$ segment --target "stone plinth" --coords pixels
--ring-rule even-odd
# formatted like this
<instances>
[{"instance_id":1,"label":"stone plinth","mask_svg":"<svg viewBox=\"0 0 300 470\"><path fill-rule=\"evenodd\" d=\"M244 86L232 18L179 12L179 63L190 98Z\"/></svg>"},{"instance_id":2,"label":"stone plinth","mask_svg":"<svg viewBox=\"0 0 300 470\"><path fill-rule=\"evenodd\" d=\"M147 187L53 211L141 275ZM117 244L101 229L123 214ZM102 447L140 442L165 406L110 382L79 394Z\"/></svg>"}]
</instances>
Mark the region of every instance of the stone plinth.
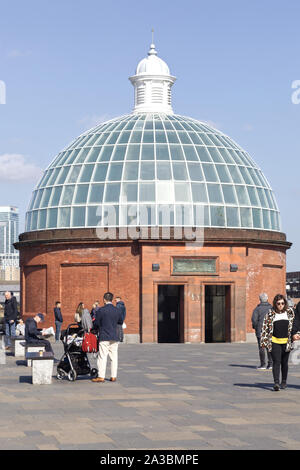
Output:
<instances>
[{"instance_id":1,"label":"stone plinth","mask_svg":"<svg viewBox=\"0 0 300 470\"><path fill-rule=\"evenodd\" d=\"M45 352L45 347L44 345L38 346L28 346L27 344L26 348L26 352L27 366L30 367L32 366L32 361L28 353L38 353L41 351Z\"/></svg>"},{"instance_id":2,"label":"stone plinth","mask_svg":"<svg viewBox=\"0 0 300 470\"><path fill-rule=\"evenodd\" d=\"M16 337L11 337L12 349L13 355L16 357L24 357L25 355L25 347L23 343L25 342L25 337L23 336L14 336Z\"/></svg>"}]
</instances>

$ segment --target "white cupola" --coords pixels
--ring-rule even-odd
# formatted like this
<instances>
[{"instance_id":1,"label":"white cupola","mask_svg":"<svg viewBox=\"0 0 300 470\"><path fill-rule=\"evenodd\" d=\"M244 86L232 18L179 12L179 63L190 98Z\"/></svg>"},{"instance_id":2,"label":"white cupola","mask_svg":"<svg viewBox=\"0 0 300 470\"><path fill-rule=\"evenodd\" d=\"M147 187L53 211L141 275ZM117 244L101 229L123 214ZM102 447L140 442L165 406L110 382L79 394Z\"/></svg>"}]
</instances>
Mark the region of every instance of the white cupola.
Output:
<instances>
[{"instance_id":1,"label":"white cupola","mask_svg":"<svg viewBox=\"0 0 300 470\"><path fill-rule=\"evenodd\" d=\"M133 113L141 113L156 112L169 114L173 114L171 103L171 88L176 79L175 77L170 75L170 71L168 65L161 59L157 56L157 52L153 43L152 43L147 57L140 61L137 67L135 75L129 78L135 89L135 104Z\"/></svg>"}]
</instances>

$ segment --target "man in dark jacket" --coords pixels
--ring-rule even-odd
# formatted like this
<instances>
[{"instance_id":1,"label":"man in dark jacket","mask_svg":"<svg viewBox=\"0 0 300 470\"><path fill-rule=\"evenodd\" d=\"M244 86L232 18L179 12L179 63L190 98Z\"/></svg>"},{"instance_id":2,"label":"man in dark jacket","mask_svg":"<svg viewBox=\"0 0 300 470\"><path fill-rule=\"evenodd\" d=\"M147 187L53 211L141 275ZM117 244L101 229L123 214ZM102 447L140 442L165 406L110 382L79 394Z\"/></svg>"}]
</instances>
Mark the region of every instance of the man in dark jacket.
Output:
<instances>
[{"instance_id":1,"label":"man in dark jacket","mask_svg":"<svg viewBox=\"0 0 300 470\"><path fill-rule=\"evenodd\" d=\"M105 306L97 310L93 328L99 331L98 337L99 341L99 350L97 362L98 370L98 377L91 380L94 382L105 382L106 367L107 361L107 356L109 356L111 361L111 381L115 382L117 377L118 359L118 343L119 339L117 330L118 325L122 325L123 321L122 313L120 309L115 307L112 303L113 297L113 293L107 292L104 296L104 302Z\"/></svg>"},{"instance_id":2,"label":"man in dark jacket","mask_svg":"<svg viewBox=\"0 0 300 470\"><path fill-rule=\"evenodd\" d=\"M15 336L16 332L15 328L18 314L17 303L16 298L10 294L12 293L8 291L5 294L4 316L5 324L5 340L6 350L10 349L11 343L10 336Z\"/></svg>"},{"instance_id":3,"label":"man in dark jacket","mask_svg":"<svg viewBox=\"0 0 300 470\"><path fill-rule=\"evenodd\" d=\"M54 353L53 352L52 348L49 341L45 339L40 337L40 335L43 335L43 329L41 333L36 326L40 323L44 321L44 316L42 313L38 313L35 317L28 318L25 323L25 337L26 343L31 344L36 344L37 346L42 345L40 346L45 346L45 351Z\"/></svg>"},{"instance_id":4,"label":"man in dark jacket","mask_svg":"<svg viewBox=\"0 0 300 470\"><path fill-rule=\"evenodd\" d=\"M61 304L58 300L55 305L54 311L55 323L56 330L55 337L55 341L58 342L60 338L60 334L61 328L63 321L63 319L61 311Z\"/></svg>"},{"instance_id":5,"label":"man in dark jacket","mask_svg":"<svg viewBox=\"0 0 300 470\"><path fill-rule=\"evenodd\" d=\"M125 303L122 301L120 296L116 296L116 307L120 309L122 313L123 320L123 324L124 323L126 315L126 310ZM118 329L119 341L122 342L123 342L124 338L123 325L118 325Z\"/></svg>"},{"instance_id":6,"label":"man in dark jacket","mask_svg":"<svg viewBox=\"0 0 300 470\"><path fill-rule=\"evenodd\" d=\"M257 339L258 344L260 361L260 365L257 369L259 370L272 369L272 358L271 354L268 350L267 353L268 359L268 363L266 367L265 348L261 348L260 344L263 322L265 316L272 307L272 306L268 301L268 296L265 292L259 295L260 302L254 310L252 316L252 326L255 331Z\"/></svg>"}]
</instances>

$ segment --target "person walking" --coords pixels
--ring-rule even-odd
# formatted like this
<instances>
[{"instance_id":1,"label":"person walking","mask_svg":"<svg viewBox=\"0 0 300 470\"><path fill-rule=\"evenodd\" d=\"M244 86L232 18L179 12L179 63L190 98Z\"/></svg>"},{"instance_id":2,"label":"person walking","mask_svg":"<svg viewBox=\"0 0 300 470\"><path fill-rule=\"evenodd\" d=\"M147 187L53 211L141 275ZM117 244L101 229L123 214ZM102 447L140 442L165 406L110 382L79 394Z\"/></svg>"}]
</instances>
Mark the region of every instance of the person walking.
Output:
<instances>
[{"instance_id":1,"label":"person walking","mask_svg":"<svg viewBox=\"0 0 300 470\"><path fill-rule=\"evenodd\" d=\"M44 315L41 313L39 313L33 317L27 319L25 323L25 337L26 343L30 343L45 346L45 351L54 353L53 352L51 345L49 341L45 339L40 337L40 335L44 336L44 331L43 329L41 333L37 328L37 326L39 323L44 321Z\"/></svg>"},{"instance_id":2,"label":"person walking","mask_svg":"<svg viewBox=\"0 0 300 470\"><path fill-rule=\"evenodd\" d=\"M126 315L126 309L125 304L122 300L120 296L116 296L116 307L120 309L122 314L123 319L123 323L122 325L118 325L117 328L119 340L119 342L123 342L124 340L124 325L125 327L124 323Z\"/></svg>"},{"instance_id":3,"label":"person walking","mask_svg":"<svg viewBox=\"0 0 300 470\"><path fill-rule=\"evenodd\" d=\"M84 308L84 303L82 302L80 302L77 307L76 312L74 316L74 321L77 323L81 323L81 320Z\"/></svg>"},{"instance_id":4,"label":"person walking","mask_svg":"<svg viewBox=\"0 0 300 470\"><path fill-rule=\"evenodd\" d=\"M112 304L113 294L109 292L104 294L104 307L102 307L97 311L93 326L94 329L99 331L98 340L99 338L99 349L97 361L98 373L98 377L91 380L94 382L105 382L107 359L108 355L111 362L111 376L110 381L115 382L117 378L118 360L118 344L119 338L118 336L117 325L122 325L123 321L123 316L121 310Z\"/></svg>"},{"instance_id":5,"label":"person walking","mask_svg":"<svg viewBox=\"0 0 300 470\"><path fill-rule=\"evenodd\" d=\"M5 349L8 350L10 349L11 345L10 337L16 335L16 324L18 313L17 302L15 297L11 295L11 292L7 291L5 293L4 315L5 327Z\"/></svg>"},{"instance_id":6,"label":"person walking","mask_svg":"<svg viewBox=\"0 0 300 470\"><path fill-rule=\"evenodd\" d=\"M263 324L261 338L261 347L266 349L271 353L273 362L274 391L287 388L288 363L290 353L292 345L292 341L298 339L295 330L295 315L293 309L289 308L286 298L283 295L279 294L274 297L272 309L267 314L264 319ZM281 372L281 387L280 384L280 370Z\"/></svg>"},{"instance_id":7,"label":"person walking","mask_svg":"<svg viewBox=\"0 0 300 470\"><path fill-rule=\"evenodd\" d=\"M61 305L60 301L57 301L55 305L54 311L55 323L56 332L55 333L55 341L58 342L60 338L60 333L63 321L63 318L61 310Z\"/></svg>"},{"instance_id":8,"label":"person walking","mask_svg":"<svg viewBox=\"0 0 300 470\"><path fill-rule=\"evenodd\" d=\"M268 301L268 295L265 293L260 293L259 298L260 302L253 311L251 320L252 322L252 326L255 331L256 336L258 344L260 362L260 366L257 367L258 370L267 370L265 369L272 370L272 357L271 353L267 350L267 356L268 362L266 366L266 359L265 348L260 347L262 329L264 318L271 308L272 310L272 305Z\"/></svg>"}]
</instances>

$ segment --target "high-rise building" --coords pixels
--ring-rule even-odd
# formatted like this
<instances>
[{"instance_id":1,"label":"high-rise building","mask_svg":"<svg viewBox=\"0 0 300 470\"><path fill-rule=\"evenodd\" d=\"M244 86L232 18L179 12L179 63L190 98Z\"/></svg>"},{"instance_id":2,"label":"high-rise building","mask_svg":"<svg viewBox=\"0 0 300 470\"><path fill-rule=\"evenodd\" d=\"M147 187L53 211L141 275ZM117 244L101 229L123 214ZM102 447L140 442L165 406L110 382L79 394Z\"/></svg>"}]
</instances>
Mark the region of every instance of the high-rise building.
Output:
<instances>
[{"instance_id":1,"label":"high-rise building","mask_svg":"<svg viewBox=\"0 0 300 470\"><path fill-rule=\"evenodd\" d=\"M0 206L0 279L7 281L19 280L19 254L12 244L18 240L19 228L19 211L17 207L11 206Z\"/></svg>"}]
</instances>

